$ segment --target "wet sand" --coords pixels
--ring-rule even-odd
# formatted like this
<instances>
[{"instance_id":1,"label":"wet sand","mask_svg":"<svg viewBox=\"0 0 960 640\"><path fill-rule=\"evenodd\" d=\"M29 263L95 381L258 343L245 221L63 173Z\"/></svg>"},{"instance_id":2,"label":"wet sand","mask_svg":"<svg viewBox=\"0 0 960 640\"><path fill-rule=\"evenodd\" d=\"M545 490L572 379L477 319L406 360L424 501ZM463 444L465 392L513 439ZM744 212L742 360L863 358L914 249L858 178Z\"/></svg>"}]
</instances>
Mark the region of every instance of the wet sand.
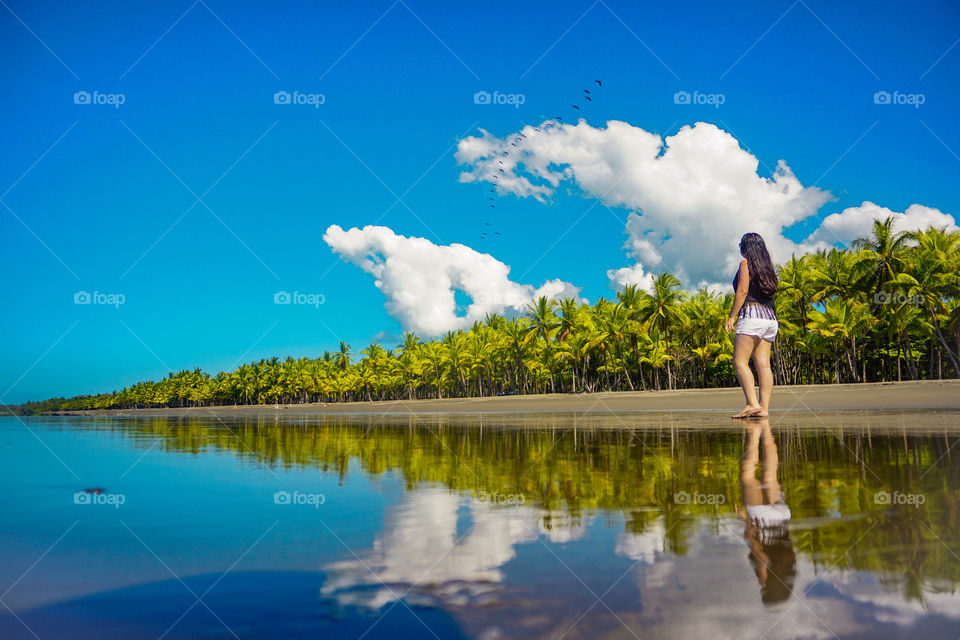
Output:
<instances>
[{"instance_id":1,"label":"wet sand","mask_svg":"<svg viewBox=\"0 0 960 640\"><path fill-rule=\"evenodd\" d=\"M58 415L112 416L232 417L255 416L269 417L339 415L363 415L384 417L390 415L463 415L486 416L530 414L575 414L578 418L612 417L634 422L644 414L649 418L675 414L686 422L700 422L729 416L744 406L742 391L738 387L721 389L538 395L337 403L221 406L207 407L61 412ZM775 387L771 407L771 421L783 420L789 415L868 411L893 412L960 410L960 380L891 383L785 386Z\"/></svg>"}]
</instances>

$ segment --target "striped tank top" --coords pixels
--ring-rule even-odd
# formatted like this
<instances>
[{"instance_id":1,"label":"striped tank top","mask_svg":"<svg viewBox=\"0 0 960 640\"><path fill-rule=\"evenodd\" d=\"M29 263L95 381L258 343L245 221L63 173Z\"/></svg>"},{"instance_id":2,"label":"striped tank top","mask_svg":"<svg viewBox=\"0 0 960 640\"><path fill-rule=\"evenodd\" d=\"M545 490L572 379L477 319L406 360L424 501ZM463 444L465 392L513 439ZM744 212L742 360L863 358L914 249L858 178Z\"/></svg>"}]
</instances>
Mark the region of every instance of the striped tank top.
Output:
<instances>
[{"instance_id":1,"label":"striped tank top","mask_svg":"<svg viewBox=\"0 0 960 640\"><path fill-rule=\"evenodd\" d=\"M744 317L749 318L761 318L773 320L777 320L775 309L775 293L772 295L766 295L755 279L751 278L748 290L747 296L739 313L738 318ZM733 281L734 292L736 292L739 281L739 269Z\"/></svg>"}]
</instances>

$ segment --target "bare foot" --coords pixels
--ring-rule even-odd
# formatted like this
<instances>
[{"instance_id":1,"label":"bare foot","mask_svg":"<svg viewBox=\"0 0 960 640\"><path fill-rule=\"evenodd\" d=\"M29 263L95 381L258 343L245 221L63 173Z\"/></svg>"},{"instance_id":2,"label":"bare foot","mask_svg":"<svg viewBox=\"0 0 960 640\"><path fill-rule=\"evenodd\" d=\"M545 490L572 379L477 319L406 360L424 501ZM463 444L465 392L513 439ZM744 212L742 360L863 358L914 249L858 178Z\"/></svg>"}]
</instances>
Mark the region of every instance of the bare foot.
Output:
<instances>
[{"instance_id":1,"label":"bare foot","mask_svg":"<svg viewBox=\"0 0 960 640\"><path fill-rule=\"evenodd\" d=\"M737 414L732 415L731 418L737 419L742 418L751 417L756 412L762 411L762 408L758 406L747 405L742 411Z\"/></svg>"},{"instance_id":2,"label":"bare foot","mask_svg":"<svg viewBox=\"0 0 960 640\"><path fill-rule=\"evenodd\" d=\"M752 411L745 416L747 418L765 418L769 416L769 413L761 408L756 410Z\"/></svg>"}]
</instances>

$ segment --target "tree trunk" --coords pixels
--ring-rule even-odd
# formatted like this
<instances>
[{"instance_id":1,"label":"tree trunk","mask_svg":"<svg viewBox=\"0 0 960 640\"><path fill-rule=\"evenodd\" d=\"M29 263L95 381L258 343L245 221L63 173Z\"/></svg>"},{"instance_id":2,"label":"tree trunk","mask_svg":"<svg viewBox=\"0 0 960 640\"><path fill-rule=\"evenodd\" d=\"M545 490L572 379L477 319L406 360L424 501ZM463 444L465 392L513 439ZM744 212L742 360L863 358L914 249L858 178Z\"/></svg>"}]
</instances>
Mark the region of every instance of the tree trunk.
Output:
<instances>
[{"instance_id":1,"label":"tree trunk","mask_svg":"<svg viewBox=\"0 0 960 640\"><path fill-rule=\"evenodd\" d=\"M897 380L899 383L902 379L901 374L901 355L903 351L903 341L902 336L898 335L898 340L897 363Z\"/></svg>"},{"instance_id":2,"label":"tree trunk","mask_svg":"<svg viewBox=\"0 0 960 640\"><path fill-rule=\"evenodd\" d=\"M951 350L950 347L942 333L940 325L934 313L931 310L930 313L938 340L940 344L946 352L956 372L960 372L960 357Z\"/></svg>"},{"instance_id":3,"label":"tree trunk","mask_svg":"<svg viewBox=\"0 0 960 640\"><path fill-rule=\"evenodd\" d=\"M849 351L847 351L846 356L848 366L852 380L855 383L859 382L857 373L855 360L856 358L856 339L851 337L851 347Z\"/></svg>"}]
</instances>

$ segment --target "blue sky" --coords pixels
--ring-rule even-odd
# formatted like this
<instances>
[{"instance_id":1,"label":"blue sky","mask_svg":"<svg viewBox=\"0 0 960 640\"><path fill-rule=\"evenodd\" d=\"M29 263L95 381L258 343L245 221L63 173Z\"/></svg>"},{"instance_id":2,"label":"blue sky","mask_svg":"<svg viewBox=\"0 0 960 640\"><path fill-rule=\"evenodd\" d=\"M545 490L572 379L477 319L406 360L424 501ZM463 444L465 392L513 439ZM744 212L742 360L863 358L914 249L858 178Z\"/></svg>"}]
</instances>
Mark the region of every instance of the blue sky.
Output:
<instances>
[{"instance_id":1,"label":"blue sky","mask_svg":"<svg viewBox=\"0 0 960 640\"><path fill-rule=\"evenodd\" d=\"M0 90L0 227L5 247L0 258L7 303L0 319L0 393L4 402L104 391L197 365L213 373L260 357L317 356L343 339L360 351L377 333L400 334L369 274L338 259L321 237L332 223L345 228L379 223L404 236L422 236L437 244L461 243L492 255L536 286L553 277L576 283L589 299L613 295L605 270L624 262L624 217L597 206L557 243L558 239L592 204L578 194L558 193L549 205L505 195L489 210L486 185L460 183L455 144L481 127L499 137L557 115L575 121L570 105L599 77L605 84L583 115L595 128L617 119L665 136L701 120L726 130L760 160L762 177L783 158L803 184L829 189L837 199L823 206L819 218L869 200L898 212L915 203L957 215L960 136L954 115L960 96L960 6L951 2L848 4L816 1L725 4L696 2L643 5L616 1L527 3L494 13L489 3L377 2L350 3L252 2L75 3L7 1L0 9L0 48L4 81ZM524 94L523 106L474 104L477 91ZM675 104L677 91L723 94L722 106ZM322 295L323 305L274 305L278 290ZM925 96L922 106L874 104L878 90ZM323 105L273 103L277 91L324 95ZM123 295L123 305L73 303L80 291ZM123 104L74 104L75 93L99 96L122 95ZM813 219L785 233L798 241L818 226ZM502 234L480 241L487 220Z\"/></svg>"}]
</instances>

